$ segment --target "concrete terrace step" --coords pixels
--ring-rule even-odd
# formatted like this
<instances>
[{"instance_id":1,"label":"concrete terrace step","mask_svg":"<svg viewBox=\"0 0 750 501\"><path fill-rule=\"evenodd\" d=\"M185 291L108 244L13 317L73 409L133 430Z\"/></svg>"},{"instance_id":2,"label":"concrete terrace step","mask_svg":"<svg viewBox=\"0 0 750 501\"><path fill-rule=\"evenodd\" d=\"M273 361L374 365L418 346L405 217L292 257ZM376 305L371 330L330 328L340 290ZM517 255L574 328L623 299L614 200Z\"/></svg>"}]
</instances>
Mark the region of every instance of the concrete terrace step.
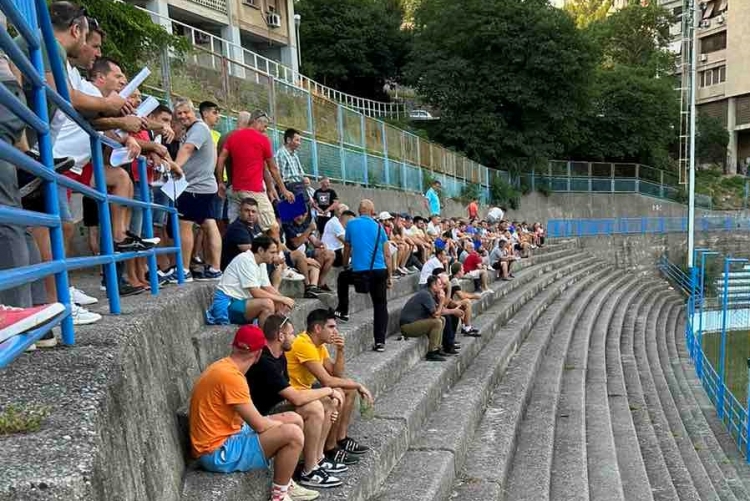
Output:
<instances>
[{"instance_id":1,"label":"concrete terrace step","mask_svg":"<svg viewBox=\"0 0 750 501\"><path fill-rule=\"evenodd\" d=\"M377 500L414 499L446 499L451 490L454 478L460 472L474 433L483 413L489 394L497 380L502 377L510 358L520 344L522 350L532 337L536 337L541 320L550 315L560 315L568 301L587 285L609 271L602 268L574 285L553 302L540 318L534 300L523 307L504 328L500 329L456 385L448 393L424 426L422 432L385 482L383 491L377 496ZM531 331L524 342L522 333L526 331Z\"/></svg>"},{"instance_id":2,"label":"concrete terrace step","mask_svg":"<svg viewBox=\"0 0 750 501\"><path fill-rule=\"evenodd\" d=\"M417 340L389 343L384 354L363 352L347 362L347 373L370 387L377 395L375 420L355 422L351 433L375 448L362 465L349 469L345 486L324 495L333 499L364 499L373 493L379 483L387 474L397 458L404 453L408 444L406 440L408 427L391 413L407 412L411 423L424 418L430 407L435 405L442 387L453 379L476 354L498 325L505 322L520 305L535 296L545 287L569 274L574 275L573 270L587 264L568 259L567 265L554 261L542 267L535 267L519 272L515 281L492 284L498 296L504 297L486 313L479 316L474 323L486 337L477 339L464 337L461 355L441 364L426 363L420 359L426 350L426 341ZM191 472L186 479L183 499L224 499L224 495L240 496L239 492L249 493L258 489L259 479L251 476L245 481L235 479L229 484L222 475L214 475L203 472ZM480 312L491 297L485 296L482 300L475 302ZM415 386L415 382L408 382L410 377L418 379L423 386ZM421 373L426 371L429 376L429 385L425 385L425 377ZM593 270L593 259L588 264ZM384 459L377 463L376 458Z\"/></svg>"},{"instance_id":3,"label":"concrete terrace step","mask_svg":"<svg viewBox=\"0 0 750 501\"><path fill-rule=\"evenodd\" d=\"M747 479L750 471L722 423L717 418L715 410L696 375L685 346L684 335L684 308L679 308L675 314L669 317L666 335L666 351L662 353L662 367L672 367L676 382L670 385L673 395L681 394L686 404L680 407L684 422L706 469L721 499L747 499L748 485ZM678 318L682 318L681 323L674 320Z\"/></svg>"},{"instance_id":4,"label":"concrete terrace step","mask_svg":"<svg viewBox=\"0 0 750 501\"><path fill-rule=\"evenodd\" d=\"M718 497L697 455L688 440L673 401L661 393L657 381L661 375L660 367L650 365L648 340L653 341L659 319L666 321L671 302L679 294L664 288L653 293L653 306L647 316L637 327L633 343L634 354L648 412L674 486L680 500L716 500Z\"/></svg>"},{"instance_id":5,"label":"concrete terrace step","mask_svg":"<svg viewBox=\"0 0 750 501\"><path fill-rule=\"evenodd\" d=\"M609 299L616 295L619 289L633 279L632 275L627 274L619 278L613 279L591 302L576 326L564 364L555 427L555 438L550 479L550 499L575 501L585 501L589 500L589 487L586 440L586 378L591 335Z\"/></svg>"},{"instance_id":6,"label":"concrete terrace step","mask_svg":"<svg viewBox=\"0 0 750 501\"><path fill-rule=\"evenodd\" d=\"M643 460L650 483L653 496L656 501L677 500L678 496L655 432L655 426L650 417L638 373L633 352L634 332L642 326L649 312L655 305L653 294L661 288L665 287L665 282L655 283L648 281L648 287L632 304L625 317L622 328L619 334L620 351L619 355L627 393L627 400L640 447Z\"/></svg>"}]
</instances>

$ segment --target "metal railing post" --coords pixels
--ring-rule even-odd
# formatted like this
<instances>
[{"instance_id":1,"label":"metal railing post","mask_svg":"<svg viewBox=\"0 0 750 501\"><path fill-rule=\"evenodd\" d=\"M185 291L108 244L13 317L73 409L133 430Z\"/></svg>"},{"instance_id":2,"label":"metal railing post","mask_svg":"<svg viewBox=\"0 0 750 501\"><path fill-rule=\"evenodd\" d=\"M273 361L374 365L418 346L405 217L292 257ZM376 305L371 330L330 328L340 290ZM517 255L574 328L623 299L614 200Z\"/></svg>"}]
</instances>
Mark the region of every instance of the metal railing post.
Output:
<instances>
[{"instance_id":1,"label":"metal railing post","mask_svg":"<svg viewBox=\"0 0 750 501\"><path fill-rule=\"evenodd\" d=\"M313 100L311 92L306 90L307 100L307 122L311 137L311 155L313 174L317 180L319 177L319 163L317 147L317 141L315 132L315 128L313 108Z\"/></svg>"},{"instance_id":2,"label":"metal railing post","mask_svg":"<svg viewBox=\"0 0 750 501\"><path fill-rule=\"evenodd\" d=\"M347 179L346 172L346 166L344 140L343 112L341 104L337 104L337 125L339 140L340 162L342 181L345 183Z\"/></svg>"},{"instance_id":3,"label":"metal railing post","mask_svg":"<svg viewBox=\"0 0 750 501\"><path fill-rule=\"evenodd\" d=\"M141 200L150 204L152 202L150 186L148 177L146 157L140 156L137 163L140 183L140 196ZM157 269L157 261L155 253L151 252L147 259L149 271L148 271L150 287L152 295L158 295L159 291L159 287ZM151 206L145 209L139 209L143 211L142 226L146 226L142 230L146 238L153 238L153 215Z\"/></svg>"},{"instance_id":4,"label":"metal railing post","mask_svg":"<svg viewBox=\"0 0 750 501\"><path fill-rule=\"evenodd\" d=\"M391 186L390 179L390 161L388 155L388 147L387 143L386 136L385 122L380 121L380 125L382 137L382 144L384 159L385 179L385 183L387 186Z\"/></svg>"},{"instance_id":5,"label":"metal railing post","mask_svg":"<svg viewBox=\"0 0 750 501\"><path fill-rule=\"evenodd\" d=\"M369 178L369 174L368 157L366 145L365 126L365 115L360 113L360 122L361 128L360 139L362 150L363 163L364 171L364 184L366 187L370 185Z\"/></svg>"}]
</instances>

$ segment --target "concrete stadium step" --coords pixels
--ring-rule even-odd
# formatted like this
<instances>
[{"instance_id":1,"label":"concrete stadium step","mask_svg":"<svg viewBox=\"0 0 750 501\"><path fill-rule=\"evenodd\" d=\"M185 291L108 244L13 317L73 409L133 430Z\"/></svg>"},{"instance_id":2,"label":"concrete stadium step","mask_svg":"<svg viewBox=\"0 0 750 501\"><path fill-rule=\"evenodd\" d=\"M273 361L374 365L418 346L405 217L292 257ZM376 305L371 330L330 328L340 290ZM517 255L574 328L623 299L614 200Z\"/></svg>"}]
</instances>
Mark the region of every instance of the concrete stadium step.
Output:
<instances>
[{"instance_id":1,"label":"concrete stadium step","mask_svg":"<svg viewBox=\"0 0 750 501\"><path fill-rule=\"evenodd\" d=\"M679 314L679 310L669 315L667 321L667 329L663 336L657 336L657 345L662 365L671 393L677 404L681 418L695 450L699 457L720 499L729 500L736 498L717 461L706 442L709 437L710 431L708 425L700 412L698 405L683 371L680 366L680 361L674 341L674 334L669 327L674 325ZM714 443L712 447L720 449L718 444ZM684 328L680 334L684 334ZM690 371L694 370L689 366Z\"/></svg>"},{"instance_id":2,"label":"concrete stadium step","mask_svg":"<svg viewBox=\"0 0 750 501\"><path fill-rule=\"evenodd\" d=\"M398 395L397 388L406 386L402 393L415 386L412 382L404 384L404 380L420 368L437 378L417 396L409 397L409 404L420 407L420 416L429 411L427 407L437 404L441 383L446 383L472 359L481 346L487 342L495 328L506 321L520 307L520 303L527 301L555 282L569 276L574 277L594 269L596 260L578 252L572 256L568 253L567 257L520 271L514 281L492 283L496 297L486 296L475 302L475 310L482 311L493 298L501 298L486 314L476 317L475 325L482 330L483 338L464 338L461 354L442 364L442 369L420 360L426 350L426 340L414 340L388 343L386 353L361 352L347 362L347 375L359 380L369 387L377 397L375 419L368 421L358 421L352 426L351 434L374 448L362 466L350 468L345 486L331 493L325 493L326 497L353 499L364 499L373 493L378 484L373 483L372 474L376 473L380 479L385 478L396 459L405 452L408 442L404 442L408 428L397 419L389 416L389 412L402 412L406 405L398 401L401 396L390 397L397 402L389 404L388 395L378 398L385 388L390 388L388 393ZM191 471L186 476L183 492L183 500L238 499L255 491L265 491L257 487L268 483L267 475L217 475L199 471ZM389 302L389 312L396 317L403 304ZM387 458L385 463L370 464L376 457ZM417 419L417 411L412 408L413 420ZM576 268L584 270L575 273ZM366 322L372 322L371 316Z\"/></svg>"},{"instance_id":3,"label":"concrete stadium step","mask_svg":"<svg viewBox=\"0 0 750 501\"><path fill-rule=\"evenodd\" d=\"M347 359L369 349L373 341L372 336L373 317L371 300L369 294L356 294L351 288L350 295L350 322L340 323L339 331L347 340ZM191 338L202 369L226 355L228 347L236 331L236 326L207 326L195 332ZM398 319L401 309L410 296L418 289L418 273L394 281L393 288L388 291L389 331L397 327ZM540 252L518 263L518 270L524 270L530 267L537 269L531 273L538 273L543 270L533 265L544 264L544 269L550 269L549 263L560 265L571 258L571 253L579 258L585 255L568 244L560 244L555 247L540 249ZM332 308L337 306L337 298L335 293L322 295L320 299L306 299L298 300L290 318L298 332L304 330L307 315L316 308ZM464 285L472 287L471 281L466 281Z\"/></svg>"},{"instance_id":4,"label":"concrete stadium step","mask_svg":"<svg viewBox=\"0 0 750 501\"><path fill-rule=\"evenodd\" d=\"M521 345L521 350L532 336L539 336L536 332L541 322L534 300L523 307L504 328L500 329L460 380L447 394L425 425L420 435L412 444L408 452L395 467L386 481L383 489L376 498L380 500L411 499L447 499L455 477L461 469L473 436L484 410L490 392L495 383L503 374L516 347L519 336L523 339L524 331L533 330ZM599 269L564 293L551 304L541 318L551 314L559 316L565 310L564 305L588 284L607 273L608 269ZM553 322L549 322L542 327L551 330Z\"/></svg>"},{"instance_id":5,"label":"concrete stadium step","mask_svg":"<svg viewBox=\"0 0 750 501\"><path fill-rule=\"evenodd\" d=\"M582 501L589 501L589 482L586 441L586 378L590 348L591 335L609 300L634 278L630 274L626 274L618 278L613 277L612 281L593 299L574 330L570 346L567 353L563 370L558 407L555 424L554 450L552 461L550 480L550 498L555 500Z\"/></svg>"},{"instance_id":6,"label":"concrete stadium step","mask_svg":"<svg viewBox=\"0 0 750 501\"><path fill-rule=\"evenodd\" d=\"M652 494L655 501L671 501L679 498L657 438L655 430L655 425L650 416L636 365L633 347L635 332L642 327L649 313L655 306L653 295L666 286L666 282L655 283L647 279L647 288L632 305L625 317L619 336L620 351L619 356L627 394L627 401L640 447L642 456L651 487Z\"/></svg>"},{"instance_id":7,"label":"concrete stadium step","mask_svg":"<svg viewBox=\"0 0 750 501\"><path fill-rule=\"evenodd\" d=\"M566 294L566 299L557 303L549 309L534 327L533 332L519 349L499 384L492 389L490 400L473 437L466 456L465 465L461 472L461 479L455 483L452 496L459 499L502 498L517 437L517 432L531 388L532 378L541 358L542 349L548 340L556 318L564 313L568 305L582 289L578 287ZM591 278L596 280L597 276Z\"/></svg>"},{"instance_id":8,"label":"concrete stadium step","mask_svg":"<svg viewBox=\"0 0 750 501\"><path fill-rule=\"evenodd\" d=\"M589 350L586 367L584 400L586 457L588 477L588 491L590 500L624 500L625 496L616 447L610 410L610 402L607 384L606 346L607 334L611 326L615 324L615 316L620 305L627 303L636 292L635 288L640 279L636 276L632 276L608 298L596 318L589 340Z\"/></svg>"},{"instance_id":9,"label":"concrete stadium step","mask_svg":"<svg viewBox=\"0 0 750 501\"><path fill-rule=\"evenodd\" d=\"M410 493L409 497L432 499L432 493L421 484L432 481L435 473L434 466L429 460L436 454L428 454L417 459L407 450L410 443L416 443L415 447L420 448L421 440L446 440L437 467L452 475L456 473L451 457L448 465L444 448L453 446L460 450L461 434L457 431L469 416L465 415L456 422L441 420L439 425L450 426L449 430L440 430L438 437L433 424L425 423L429 417L448 413L434 410L440 408L458 410L470 409L466 414L474 414L474 404L461 399L466 393L466 385L456 388L457 397L453 397L452 383L461 377L463 366L473 359L472 369L477 366L487 386L492 375L482 363L490 359L496 364L499 356L501 366L528 333L534 325L536 318L544 312L564 290L579 281L588 279L602 268L601 263L595 261L590 264L579 264L574 272L563 273L561 279L537 295L514 315L506 328L498 330L495 322L481 325L483 337L471 341L472 351L463 349L457 366L447 367L423 362L402 378L384 397L381 405L386 410L376 412L377 417L404 422L407 440L395 462L391 456L381 456L381 461L367 464L373 468L364 472L367 486L357 485L350 492L332 493L331 499L379 499L403 499L405 492L389 492L391 486L404 486ZM506 349L505 354L492 350L495 355L483 358L484 351L476 358L482 344L494 343L501 338ZM469 385L475 393L482 393L482 386L475 378ZM450 487L450 482L444 482L439 485L432 485L431 489L444 490ZM399 475L409 475L411 487L399 480ZM443 408L440 399L443 393L449 400ZM423 430L428 430L426 434L415 442ZM384 486L385 492L378 493L381 482ZM463 402L462 406L456 409L456 401ZM398 463L399 456L405 454L404 458ZM394 475L391 479L385 480L389 474ZM491 311L497 311L494 306Z\"/></svg>"},{"instance_id":10,"label":"concrete stadium step","mask_svg":"<svg viewBox=\"0 0 750 501\"><path fill-rule=\"evenodd\" d=\"M636 359L649 412L675 487L681 500L718 500L719 498L687 434L674 401L669 391L659 362L655 338L665 331L666 321L676 299L680 299L679 293L668 290L657 292L656 305L652 310L642 328L637 330L634 345Z\"/></svg>"},{"instance_id":11,"label":"concrete stadium step","mask_svg":"<svg viewBox=\"0 0 750 501\"><path fill-rule=\"evenodd\" d=\"M622 277L622 272L613 273L606 273L605 279L593 283L567 308L561 320L554 328L551 338L538 368L530 395L530 400L518 433L517 446L512 462L512 469L507 482L508 492L506 498L520 501L550 499L553 456L562 451L554 451L557 430L555 427L563 375L569 368L565 366L566 357L570 354L570 343L574 332L587 328L584 324L593 320L604 298L601 292Z\"/></svg>"},{"instance_id":12,"label":"concrete stadium step","mask_svg":"<svg viewBox=\"0 0 750 501\"><path fill-rule=\"evenodd\" d=\"M717 417L715 410L696 375L685 345L684 308L680 308L674 315L670 315L665 336L666 347L661 352L662 367L672 368L675 381L669 385L673 395L680 395L684 402L680 407L683 420L699 455L710 478L721 499L748 499L748 476L750 472L744 460L737 450L733 440ZM681 323L677 319L682 318Z\"/></svg>"}]
</instances>

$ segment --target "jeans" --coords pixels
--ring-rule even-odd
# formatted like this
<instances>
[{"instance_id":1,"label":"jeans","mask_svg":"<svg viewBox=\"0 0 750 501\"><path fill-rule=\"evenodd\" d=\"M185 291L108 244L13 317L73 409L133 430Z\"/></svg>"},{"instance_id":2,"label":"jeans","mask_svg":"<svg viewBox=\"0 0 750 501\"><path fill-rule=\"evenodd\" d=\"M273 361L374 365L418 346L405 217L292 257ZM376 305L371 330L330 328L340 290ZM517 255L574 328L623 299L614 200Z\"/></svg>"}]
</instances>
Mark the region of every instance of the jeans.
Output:
<instances>
[{"instance_id":1,"label":"jeans","mask_svg":"<svg viewBox=\"0 0 750 501\"><path fill-rule=\"evenodd\" d=\"M388 272L384 269L379 270L372 270L371 274L370 291L370 296L373 304L374 312L374 319L373 334L375 343L385 343L389 315L387 305L387 286ZM337 281L338 304L337 311L345 314L349 314L349 288L353 282L352 280L354 272L350 270L344 270L339 275Z\"/></svg>"},{"instance_id":2,"label":"jeans","mask_svg":"<svg viewBox=\"0 0 750 501\"><path fill-rule=\"evenodd\" d=\"M0 240L3 244L3 249L0 253L0 270L19 268L39 263L41 260L38 249L32 237L26 228L18 225L0 224ZM33 305L46 303L46 293L43 281L39 280L31 284L26 284L10 289L0 291L0 304L18 307L29 307ZM5 160L0 160L0 205L21 208L21 200L18 184L16 167ZM4 106L0 105L0 139L13 146L19 138L26 126L24 122ZM17 97L25 103L25 97L19 85L14 81L1 82Z\"/></svg>"},{"instance_id":3,"label":"jeans","mask_svg":"<svg viewBox=\"0 0 750 501\"><path fill-rule=\"evenodd\" d=\"M442 341L443 349L446 350L453 348L455 341L455 337L456 331L458 327L458 317L451 315L444 315L443 317L445 322L443 332Z\"/></svg>"}]
</instances>

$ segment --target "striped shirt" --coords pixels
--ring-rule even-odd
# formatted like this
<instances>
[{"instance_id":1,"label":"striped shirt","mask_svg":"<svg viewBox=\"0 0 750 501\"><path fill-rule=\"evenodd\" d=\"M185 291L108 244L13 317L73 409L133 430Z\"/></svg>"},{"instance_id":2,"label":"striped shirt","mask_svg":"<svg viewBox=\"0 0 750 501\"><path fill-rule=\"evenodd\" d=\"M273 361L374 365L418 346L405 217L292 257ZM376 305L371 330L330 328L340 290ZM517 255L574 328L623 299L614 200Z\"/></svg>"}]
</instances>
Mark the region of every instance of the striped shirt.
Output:
<instances>
[{"instance_id":1,"label":"striped shirt","mask_svg":"<svg viewBox=\"0 0 750 501\"><path fill-rule=\"evenodd\" d=\"M275 155L275 160L280 171L281 176L285 183L302 182L304 181L305 173L301 165L299 157L295 151L289 151L289 149L284 146L278 149Z\"/></svg>"}]
</instances>

